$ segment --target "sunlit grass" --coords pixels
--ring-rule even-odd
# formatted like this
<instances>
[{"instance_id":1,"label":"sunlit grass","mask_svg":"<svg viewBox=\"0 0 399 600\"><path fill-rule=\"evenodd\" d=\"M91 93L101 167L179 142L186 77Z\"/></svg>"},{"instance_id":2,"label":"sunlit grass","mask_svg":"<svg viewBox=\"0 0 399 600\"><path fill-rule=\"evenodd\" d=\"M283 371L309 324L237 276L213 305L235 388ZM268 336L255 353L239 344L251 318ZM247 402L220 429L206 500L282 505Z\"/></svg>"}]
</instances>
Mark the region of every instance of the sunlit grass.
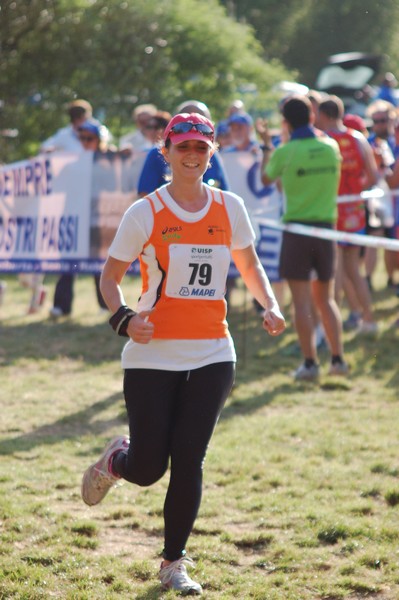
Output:
<instances>
[{"instance_id":1,"label":"sunlit grass","mask_svg":"<svg viewBox=\"0 0 399 600\"><path fill-rule=\"evenodd\" d=\"M241 286L234 291L230 322L239 357L236 382L212 440L205 465L203 503L187 550L196 562L195 576L203 585L206 599L328 600L370 598L393 600L399 598L399 469L397 424L399 420L398 330L392 327L398 313L397 298L384 288L379 277L374 298L381 329L377 339L361 339L351 332L345 334L346 357L352 368L348 380L327 377L328 352L321 352L322 376L319 384L294 383L290 375L300 361L291 324L282 338L267 338ZM113 334L105 315L98 312L91 277L80 277L77 282L73 317L54 323L47 319L48 304L44 313L27 317L28 293L11 277L7 277L8 291L0 311L1 424L0 453L0 599L36 600L54 598L78 600L175 598L175 593L161 593L157 578L163 539L163 504L168 476L149 489L135 488L127 483L111 491L100 506L89 508L80 499L80 475L114 434L127 431L119 357L124 341ZM127 282L129 304L139 295L135 281ZM51 296L55 279L47 278Z\"/></svg>"}]
</instances>

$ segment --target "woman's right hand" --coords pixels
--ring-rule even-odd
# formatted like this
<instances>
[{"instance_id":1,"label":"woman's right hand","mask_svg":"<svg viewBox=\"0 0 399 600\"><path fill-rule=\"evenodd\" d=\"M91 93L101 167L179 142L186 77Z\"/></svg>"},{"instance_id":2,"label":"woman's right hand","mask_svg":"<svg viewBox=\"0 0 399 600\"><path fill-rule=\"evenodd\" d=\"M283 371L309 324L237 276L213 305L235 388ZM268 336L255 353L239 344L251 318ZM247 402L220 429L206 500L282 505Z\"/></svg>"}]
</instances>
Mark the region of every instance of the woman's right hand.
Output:
<instances>
[{"instance_id":1,"label":"woman's right hand","mask_svg":"<svg viewBox=\"0 0 399 600\"><path fill-rule=\"evenodd\" d=\"M153 336L154 330L154 324L148 321L148 318L152 311L143 311L137 314L131 318L128 324L127 331L128 335L134 342L144 344L148 344L151 340Z\"/></svg>"}]
</instances>

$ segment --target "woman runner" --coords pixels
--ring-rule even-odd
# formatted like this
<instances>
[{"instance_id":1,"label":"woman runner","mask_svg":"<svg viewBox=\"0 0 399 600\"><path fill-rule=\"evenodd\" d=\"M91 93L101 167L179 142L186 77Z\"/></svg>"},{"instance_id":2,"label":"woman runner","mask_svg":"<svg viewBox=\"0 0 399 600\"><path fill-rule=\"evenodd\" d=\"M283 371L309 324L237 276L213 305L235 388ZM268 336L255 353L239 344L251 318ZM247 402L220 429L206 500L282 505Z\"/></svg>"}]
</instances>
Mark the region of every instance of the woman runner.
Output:
<instances>
[{"instance_id":1,"label":"woman runner","mask_svg":"<svg viewBox=\"0 0 399 600\"><path fill-rule=\"evenodd\" d=\"M171 589L187 594L202 594L202 586L187 575L186 564L193 564L186 554L186 544L198 512L201 499L203 466L208 445L223 406L233 384L236 358L226 319L225 287L231 255L248 289L264 308L263 328L273 337L283 332L285 323L267 277L254 249L255 236L241 197L204 185L202 177L215 150L213 122L198 113L182 113L173 117L165 130L162 152L171 169L171 182L133 204L125 213L110 249L101 277L101 291L111 312L110 324L118 334L129 338L122 354L124 373L124 394L128 417L130 438L122 434L110 442L97 462L90 466L82 478L82 497L86 504L94 505L100 502L112 486L121 478L141 486L149 486L164 476L170 461L170 480L164 506L164 548L159 577L164 589ZM126 270L137 257L141 262L142 292L135 311L126 305L121 286Z\"/></svg>"}]
</instances>

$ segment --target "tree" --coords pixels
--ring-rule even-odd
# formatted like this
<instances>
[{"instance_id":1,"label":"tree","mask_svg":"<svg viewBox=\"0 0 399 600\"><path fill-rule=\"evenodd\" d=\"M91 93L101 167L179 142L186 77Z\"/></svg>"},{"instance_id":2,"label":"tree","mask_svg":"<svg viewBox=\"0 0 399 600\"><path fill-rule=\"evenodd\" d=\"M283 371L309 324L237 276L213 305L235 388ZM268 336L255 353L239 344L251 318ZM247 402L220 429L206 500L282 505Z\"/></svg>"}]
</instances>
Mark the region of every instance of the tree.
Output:
<instances>
[{"instance_id":1,"label":"tree","mask_svg":"<svg viewBox=\"0 0 399 600\"><path fill-rule=\"evenodd\" d=\"M345 2L331 2L327 0L312 0L308 15L298 22L298 27L291 39L290 47L283 59L288 66L294 67L300 55L302 62L301 71L303 80L311 85L314 83L317 73L329 55L337 53L356 51L389 55L396 32L399 13L399 4L397 0L345 0ZM388 59L385 66L389 66Z\"/></svg>"},{"instance_id":2,"label":"tree","mask_svg":"<svg viewBox=\"0 0 399 600\"><path fill-rule=\"evenodd\" d=\"M0 122L0 131L17 130L18 136L14 139L4 138L6 143L1 146L0 161L8 161L27 157L36 151L39 142L61 122L65 102L77 95L70 85L71 65L79 65L79 23L85 3L74 0L5 0L0 7L0 87L1 91Z\"/></svg>"},{"instance_id":3,"label":"tree","mask_svg":"<svg viewBox=\"0 0 399 600\"><path fill-rule=\"evenodd\" d=\"M2 22L1 72L3 108L1 129L14 128L20 132L15 144L2 159L8 162L17 158L24 158L36 150L39 142L65 121L64 109L67 102L76 97L83 97L92 102L97 116L104 118L117 137L125 127L132 127L130 114L134 104L151 101L163 109L172 111L182 99L199 98L211 107L214 119L222 116L228 103L241 90L249 88L257 92L251 95L251 105L263 104L273 83L287 76L287 72L278 61L264 62L262 49L251 27L231 19L216 0L207 0L205 11L201 0L92 0L21 0L17 2L6 0L1 9Z\"/></svg>"},{"instance_id":4,"label":"tree","mask_svg":"<svg viewBox=\"0 0 399 600\"><path fill-rule=\"evenodd\" d=\"M319 70L330 54L355 51L392 55L391 65L397 61L399 54L397 30L399 11L399 0L346 0L342 2L327 0L286 0L283 4L278 0L253 0L249 3L245 0L221 0L231 16L241 21L252 25L262 45L265 59L278 58L287 68L297 70L301 82L313 85Z\"/></svg>"}]
</instances>

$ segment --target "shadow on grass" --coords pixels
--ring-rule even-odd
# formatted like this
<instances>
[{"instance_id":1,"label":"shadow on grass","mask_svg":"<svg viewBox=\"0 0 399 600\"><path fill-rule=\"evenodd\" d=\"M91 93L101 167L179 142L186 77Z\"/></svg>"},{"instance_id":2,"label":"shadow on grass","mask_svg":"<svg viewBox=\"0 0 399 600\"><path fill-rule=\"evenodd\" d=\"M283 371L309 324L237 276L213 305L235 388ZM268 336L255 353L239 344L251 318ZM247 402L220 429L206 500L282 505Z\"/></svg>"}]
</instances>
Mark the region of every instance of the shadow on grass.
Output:
<instances>
[{"instance_id":1,"label":"shadow on grass","mask_svg":"<svg viewBox=\"0 0 399 600\"><path fill-rule=\"evenodd\" d=\"M151 586L147 591L140 593L137 595L135 595L136 600L155 600L160 599L165 597L166 592L161 589L160 584L156 585Z\"/></svg>"},{"instance_id":2,"label":"shadow on grass","mask_svg":"<svg viewBox=\"0 0 399 600\"><path fill-rule=\"evenodd\" d=\"M396 329L392 327L381 331L377 336L367 335L354 335L350 340L345 342L345 350L347 354L356 357L356 361L352 361L351 366L351 373L353 377L357 377L361 380L363 374L366 372L368 377L371 371L375 379L385 378L384 386L398 389L399 385L398 352L398 337Z\"/></svg>"},{"instance_id":3,"label":"shadow on grass","mask_svg":"<svg viewBox=\"0 0 399 600\"><path fill-rule=\"evenodd\" d=\"M265 390L260 394L255 395L249 399L247 398L240 400L235 399L233 394L228 401L221 414L220 418L221 422L236 417L236 416L249 415L268 405L270 405L277 396L281 394L285 396L292 394L294 395L298 393L298 386L289 382L281 385L273 387L273 389L269 391Z\"/></svg>"},{"instance_id":4,"label":"shadow on grass","mask_svg":"<svg viewBox=\"0 0 399 600\"><path fill-rule=\"evenodd\" d=\"M51 445L58 444L64 441L79 438L85 435L93 435L100 436L107 432L115 426L125 425L126 421L122 416L125 409L119 392L106 398L72 414L63 417L52 423L44 425L30 432L19 435L6 439L0 440L0 455L12 455L19 452L25 452L42 445ZM106 410L111 406L119 402L121 403L121 411L117 413L114 418L105 420L99 420L102 411Z\"/></svg>"},{"instance_id":5,"label":"shadow on grass","mask_svg":"<svg viewBox=\"0 0 399 600\"><path fill-rule=\"evenodd\" d=\"M114 427L126 425L127 419L122 398L119 392L108 397L72 414L63 417L53 422L37 428L32 431L11 437L0 441L0 455L12 455L22 452L26 452L43 445L55 445L67 440L73 440L86 435L102 436ZM284 384L270 391L255 396L248 400L236 400L232 396L221 414L221 420L231 419L239 415L250 414L271 403L276 395L282 393L286 395L290 393L297 393L297 387L289 384ZM101 413L119 402L121 410L111 419L101 420Z\"/></svg>"},{"instance_id":6,"label":"shadow on grass","mask_svg":"<svg viewBox=\"0 0 399 600\"><path fill-rule=\"evenodd\" d=\"M21 358L39 360L43 359L58 360L62 357L79 358L90 364L102 361L118 360L123 346L126 340L115 335L112 331L107 321L90 325L84 324L72 318L67 318L58 322L47 319L35 322L15 324L11 327L5 326L0 326L0 365L9 365Z\"/></svg>"}]
</instances>

